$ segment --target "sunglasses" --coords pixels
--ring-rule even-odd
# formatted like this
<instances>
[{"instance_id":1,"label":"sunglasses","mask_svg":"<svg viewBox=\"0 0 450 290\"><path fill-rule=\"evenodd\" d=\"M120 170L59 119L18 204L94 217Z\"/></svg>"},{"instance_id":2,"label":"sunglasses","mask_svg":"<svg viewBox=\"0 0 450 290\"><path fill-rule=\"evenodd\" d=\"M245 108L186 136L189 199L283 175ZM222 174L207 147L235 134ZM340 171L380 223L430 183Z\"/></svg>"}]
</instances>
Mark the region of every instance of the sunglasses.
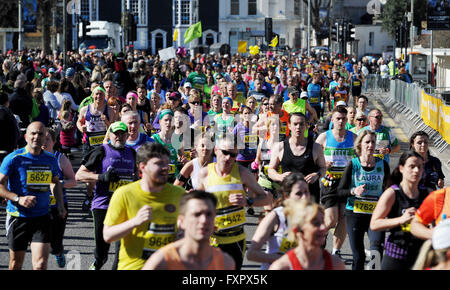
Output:
<instances>
[{"instance_id":1,"label":"sunglasses","mask_svg":"<svg viewBox=\"0 0 450 290\"><path fill-rule=\"evenodd\" d=\"M200 102L198 101L194 101L196 102L191 102L191 104L196 105L200 105Z\"/></svg>"},{"instance_id":2,"label":"sunglasses","mask_svg":"<svg viewBox=\"0 0 450 290\"><path fill-rule=\"evenodd\" d=\"M367 119L363 118L360 118L355 120L359 121L365 121Z\"/></svg>"},{"instance_id":3,"label":"sunglasses","mask_svg":"<svg viewBox=\"0 0 450 290\"><path fill-rule=\"evenodd\" d=\"M263 103L264 106L268 106L270 104L268 103Z\"/></svg>"},{"instance_id":4,"label":"sunglasses","mask_svg":"<svg viewBox=\"0 0 450 290\"><path fill-rule=\"evenodd\" d=\"M221 149L222 154L227 155L228 155L233 158L237 157L238 153L231 152L226 150Z\"/></svg>"},{"instance_id":5,"label":"sunglasses","mask_svg":"<svg viewBox=\"0 0 450 290\"><path fill-rule=\"evenodd\" d=\"M384 117L382 116L370 116L372 117L378 119L376 120L380 120Z\"/></svg>"},{"instance_id":6,"label":"sunglasses","mask_svg":"<svg viewBox=\"0 0 450 290\"><path fill-rule=\"evenodd\" d=\"M168 99L172 101L176 101L180 99L177 98L169 97Z\"/></svg>"}]
</instances>

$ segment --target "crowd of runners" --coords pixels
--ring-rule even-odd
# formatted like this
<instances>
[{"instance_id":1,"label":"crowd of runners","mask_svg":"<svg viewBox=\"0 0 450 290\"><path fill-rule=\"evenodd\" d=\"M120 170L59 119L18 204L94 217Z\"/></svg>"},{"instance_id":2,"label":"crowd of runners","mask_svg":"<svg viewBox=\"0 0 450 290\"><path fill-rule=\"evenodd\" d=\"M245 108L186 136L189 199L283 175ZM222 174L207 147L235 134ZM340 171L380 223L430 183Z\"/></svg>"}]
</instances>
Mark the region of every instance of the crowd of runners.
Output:
<instances>
[{"instance_id":1,"label":"crowd of runners","mask_svg":"<svg viewBox=\"0 0 450 290\"><path fill-rule=\"evenodd\" d=\"M112 243L115 254L113 269L241 269L245 257L261 264L261 269L346 269L341 257L341 249L347 236L353 256L352 270L364 270L367 260L376 260L380 269L449 269L450 253L450 189L445 187L440 160L429 153L429 136L423 131L415 132L410 138L410 150L403 152L393 131L383 123L383 113L366 93L367 79L372 75L378 75L384 80L391 78L412 82L401 60L340 58L324 54L305 55L293 52L268 51L255 56L211 54L199 54L189 57L181 49L175 58L164 61L141 50L115 54L97 51L67 54L65 63L60 54L47 55L37 49L0 53L0 122L4 137L0 139L0 197L7 213L6 224L10 269L21 269L27 248L31 248L33 269L46 269L49 257L54 257L59 267L65 268L64 233L69 212L67 190L81 184L87 194L81 210L92 213L95 248L90 269L99 270L105 265ZM246 217L258 214L259 222L253 237L246 235ZM81 166L74 172L72 164L75 150L82 150ZM331 253L324 249L327 235L333 235ZM398 164L391 164L391 153L401 153ZM370 242L369 249L365 248L364 237L367 232Z\"/></svg>"}]
</instances>

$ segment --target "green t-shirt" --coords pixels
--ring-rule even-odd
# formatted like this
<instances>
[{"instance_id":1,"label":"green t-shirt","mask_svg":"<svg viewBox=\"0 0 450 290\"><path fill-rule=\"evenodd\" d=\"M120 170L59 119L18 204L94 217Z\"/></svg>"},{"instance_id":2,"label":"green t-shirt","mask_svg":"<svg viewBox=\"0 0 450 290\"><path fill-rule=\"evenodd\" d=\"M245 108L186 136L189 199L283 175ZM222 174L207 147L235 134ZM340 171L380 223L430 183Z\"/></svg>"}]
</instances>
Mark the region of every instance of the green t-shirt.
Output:
<instances>
[{"instance_id":1,"label":"green t-shirt","mask_svg":"<svg viewBox=\"0 0 450 290\"><path fill-rule=\"evenodd\" d=\"M283 103L283 109L290 114L298 112L305 114L306 114L306 103L304 99L299 98L295 104L290 100L287 101Z\"/></svg>"},{"instance_id":2,"label":"green t-shirt","mask_svg":"<svg viewBox=\"0 0 450 290\"><path fill-rule=\"evenodd\" d=\"M207 82L207 78L206 78L205 74L198 74L197 72L193 72L191 73L190 73L187 79L187 82L191 83L193 88L194 88L200 91L203 91L204 87L204 86Z\"/></svg>"}]
</instances>

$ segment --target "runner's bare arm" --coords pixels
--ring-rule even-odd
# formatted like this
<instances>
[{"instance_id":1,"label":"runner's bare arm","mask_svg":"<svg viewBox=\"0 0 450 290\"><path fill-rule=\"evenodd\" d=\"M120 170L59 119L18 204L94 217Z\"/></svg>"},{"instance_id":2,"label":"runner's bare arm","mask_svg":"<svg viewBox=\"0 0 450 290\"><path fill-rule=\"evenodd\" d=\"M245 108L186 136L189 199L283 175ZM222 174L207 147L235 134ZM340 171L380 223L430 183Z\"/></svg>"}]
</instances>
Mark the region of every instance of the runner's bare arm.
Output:
<instances>
[{"instance_id":1,"label":"runner's bare arm","mask_svg":"<svg viewBox=\"0 0 450 290\"><path fill-rule=\"evenodd\" d=\"M163 251L159 250L154 253L151 256L146 262L143 267L142 270L167 270L167 264L165 260L164 253Z\"/></svg>"},{"instance_id":2,"label":"runner's bare arm","mask_svg":"<svg viewBox=\"0 0 450 290\"><path fill-rule=\"evenodd\" d=\"M284 151L284 142L280 142L278 143L277 143L271 155L271 159L269 164L268 173L269 178L276 182L282 182L283 180L290 172L286 172L282 174L279 174L277 170L280 164L283 157Z\"/></svg>"},{"instance_id":3,"label":"runner's bare arm","mask_svg":"<svg viewBox=\"0 0 450 290\"><path fill-rule=\"evenodd\" d=\"M77 181L84 182L97 182L99 174L92 172L89 170L83 165L82 164L76 173L75 177Z\"/></svg>"},{"instance_id":4,"label":"runner's bare arm","mask_svg":"<svg viewBox=\"0 0 450 290\"><path fill-rule=\"evenodd\" d=\"M79 117L76 124L79 131L83 132L82 133L86 132L87 126L86 128L85 121L85 117L87 110L87 106L84 106L80 111Z\"/></svg>"},{"instance_id":5,"label":"runner's bare arm","mask_svg":"<svg viewBox=\"0 0 450 290\"><path fill-rule=\"evenodd\" d=\"M145 223L150 221L152 217L152 209L149 205L145 205L137 212L136 216L122 223L114 225L110 225L104 224L103 233L104 239L106 243L111 243L121 239L131 233L133 229Z\"/></svg>"},{"instance_id":6,"label":"runner's bare arm","mask_svg":"<svg viewBox=\"0 0 450 290\"><path fill-rule=\"evenodd\" d=\"M253 173L247 168L240 166L239 165L240 176L241 174L241 179L243 183L248 189L250 192L254 194L254 202L253 206L262 206L270 204L272 201L271 195L264 191L262 187L258 184L256 179ZM247 205L246 199L244 202L244 206Z\"/></svg>"},{"instance_id":7,"label":"runner's bare arm","mask_svg":"<svg viewBox=\"0 0 450 290\"><path fill-rule=\"evenodd\" d=\"M272 211L265 217L258 226L253 236L252 241L247 253L247 259L253 261L264 263L269 263L269 264L273 262L281 257L279 253L267 254L261 250L265 244L274 230L275 225L278 223L278 219L276 213Z\"/></svg>"}]
</instances>

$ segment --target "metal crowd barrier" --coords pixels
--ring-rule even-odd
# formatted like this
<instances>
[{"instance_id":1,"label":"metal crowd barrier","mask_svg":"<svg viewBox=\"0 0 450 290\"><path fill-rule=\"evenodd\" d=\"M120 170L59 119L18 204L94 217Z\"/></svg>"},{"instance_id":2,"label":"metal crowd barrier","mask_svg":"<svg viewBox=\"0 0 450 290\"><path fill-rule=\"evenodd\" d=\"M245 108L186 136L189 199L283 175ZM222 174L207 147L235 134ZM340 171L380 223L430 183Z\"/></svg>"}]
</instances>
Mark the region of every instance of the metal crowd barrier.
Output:
<instances>
[{"instance_id":1,"label":"metal crowd barrier","mask_svg":"<svg viewBox=\"0 0 450 290\"><path fill-rule=\"evenodd\" d=\"M387 105L393 108L396 112L401 113L405 116L418 131L421 130L426 132L430 136L430 140L441 154L449 145L442 137L439 132L425 124L421 116L422 114L421 110L422 94L423 89L427 94L435 96L431 92L428 87L424 87L417 83L412 83L410 84L400 80L389 80L390 88L389 99ZM443 100L443 104L445 104L445 100L439 94L435 94ZM379 90L382 88L376 88Z\"/></svg>"}]
</instances>

